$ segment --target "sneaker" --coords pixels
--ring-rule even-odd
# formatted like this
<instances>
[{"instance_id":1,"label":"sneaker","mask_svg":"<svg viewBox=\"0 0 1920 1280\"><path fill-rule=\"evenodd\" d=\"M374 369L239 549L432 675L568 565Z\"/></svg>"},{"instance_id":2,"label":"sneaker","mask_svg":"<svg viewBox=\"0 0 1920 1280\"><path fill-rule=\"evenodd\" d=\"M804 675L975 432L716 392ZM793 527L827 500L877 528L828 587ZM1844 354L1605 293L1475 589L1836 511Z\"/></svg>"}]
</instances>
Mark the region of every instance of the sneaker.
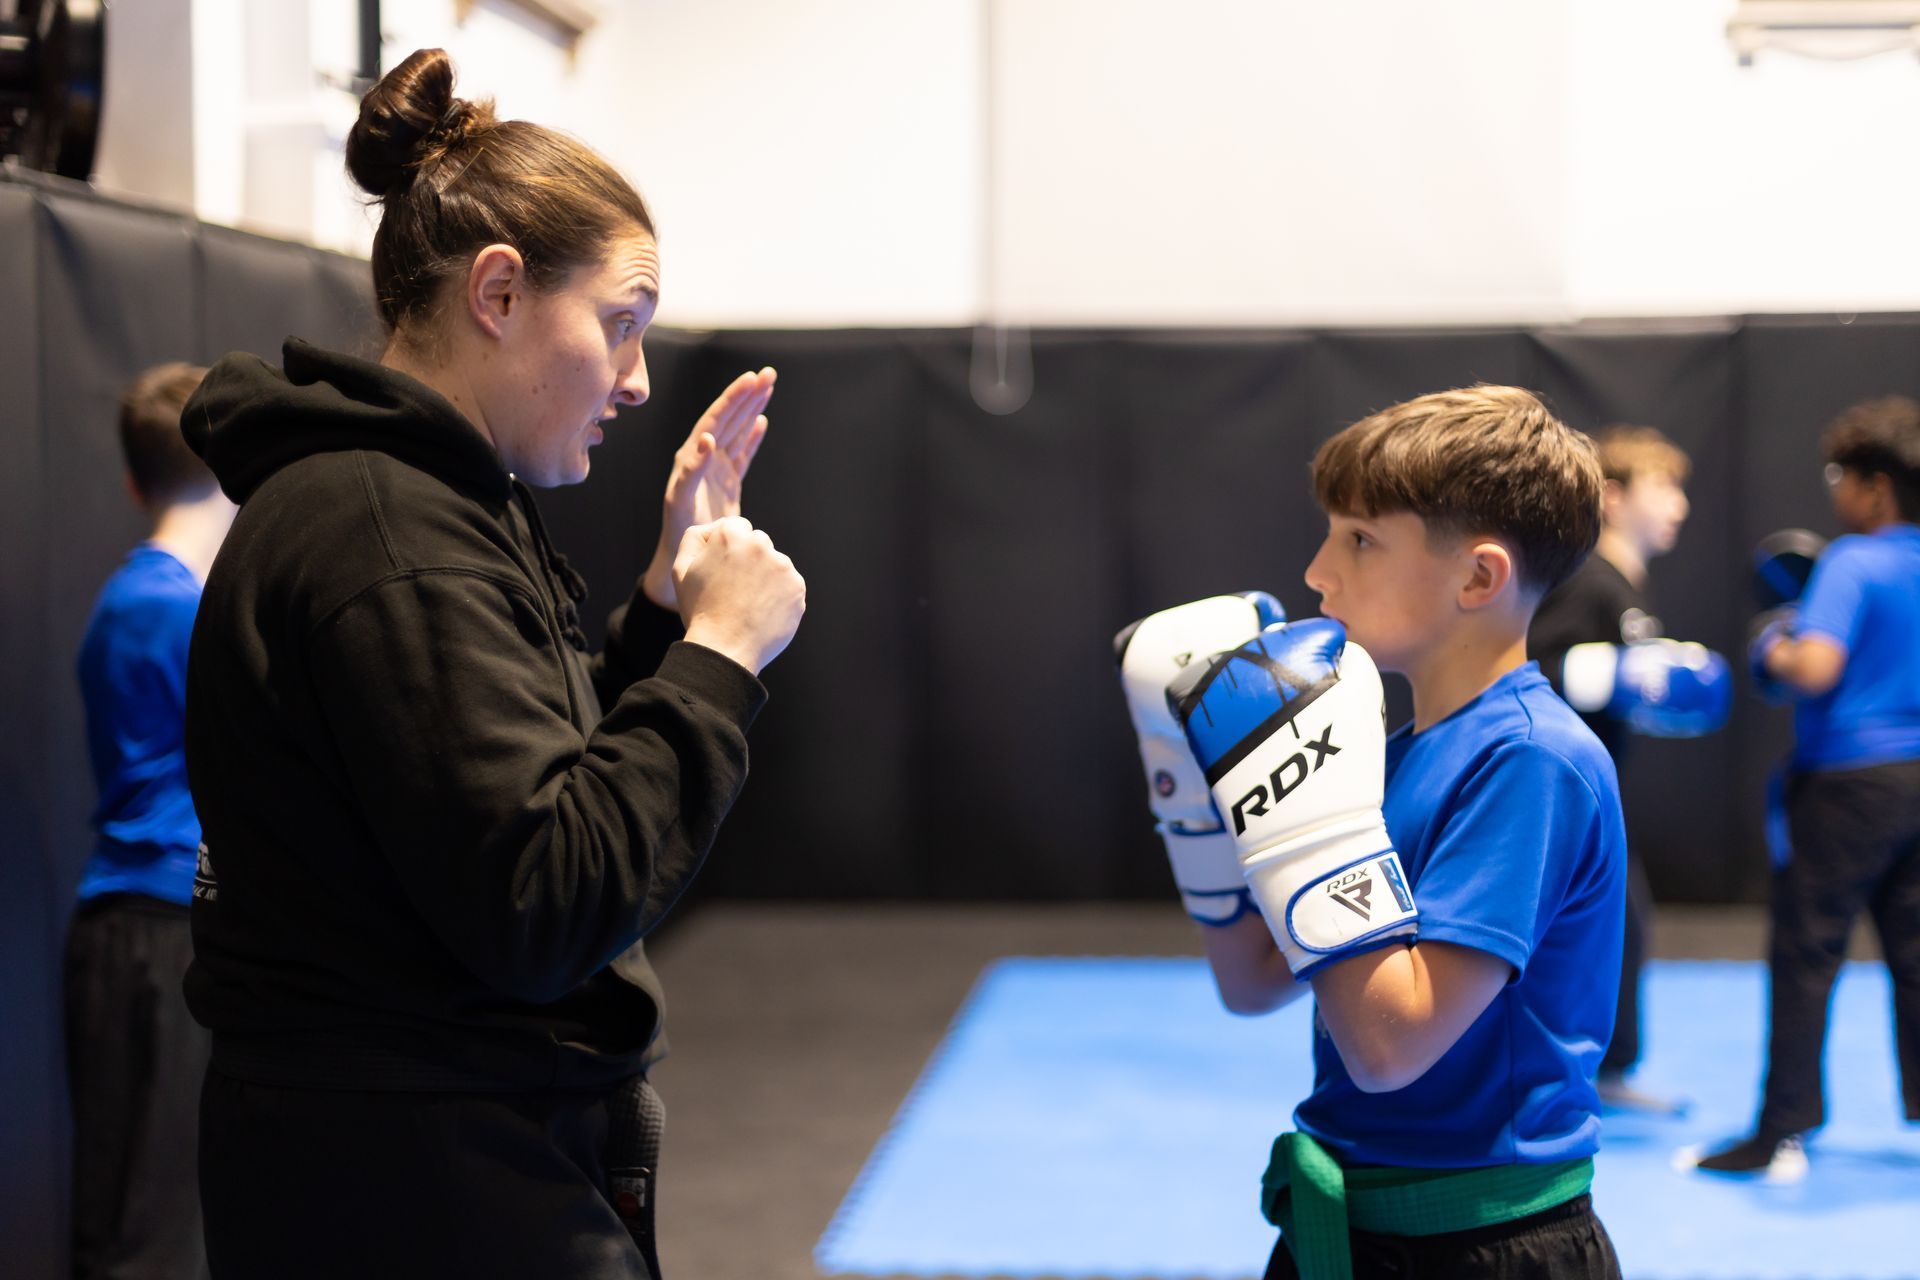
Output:
<instances>
[{"instance_id":1,"label":"sneaker","mask_svg":"<svg viewBox=\"0 0 1920 1280\"><path fill-rule=\"evenodd\" d=\"M1778 1136L1762 1133L1751 1136L1695 1158L1694 1167L1707 1172L1736 1175L1760 1175L1769 1184L1793 1184L1804 1178L1808 1170L1808 1162L1802 1138L1797 1134Z\"/></svg>"},{"instance_id":2,"label":"sneaker","mask_svg":"<svg viewBox=\"0 0 1920 1280\"><path fill-rule=\"evenodd\" d=\"M1623 1074L1603 1073L1596 1079L1596 1089L1602 1106L1613 1111L1674 1118L1685 1116L1690 1108L1690 1102L1683 1098L1652 1093L1640 1089L1628 1082Z\"/></svg>"}]
</instances>

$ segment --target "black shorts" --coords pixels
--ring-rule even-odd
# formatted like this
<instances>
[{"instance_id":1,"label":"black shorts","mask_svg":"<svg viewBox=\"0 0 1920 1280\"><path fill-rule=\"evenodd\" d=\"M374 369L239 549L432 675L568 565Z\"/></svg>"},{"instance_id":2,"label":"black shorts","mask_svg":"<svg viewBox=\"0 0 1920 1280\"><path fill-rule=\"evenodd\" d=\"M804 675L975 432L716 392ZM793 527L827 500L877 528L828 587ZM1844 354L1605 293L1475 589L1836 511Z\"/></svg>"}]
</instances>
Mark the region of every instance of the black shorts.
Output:
<instances>
[{"instance_id":1,"label":"black shorts","mask_svg":"<svg viewBox=\"0 0 1920 1280\"><path fill-rule=\"evenodd\" d=\"M1561 1205L1505 1223L1457 1232L1423 1236L1391 1236L1356 1230L1350 1232L1354 1280L1621 1280L1621 1271L1609 1237L1593 1211L1590 1196L1584 1194ZM1300 1280L1290 1249L1284 1239L1275 1246L1264 1280Z\"/></svg>"}]
</instances>

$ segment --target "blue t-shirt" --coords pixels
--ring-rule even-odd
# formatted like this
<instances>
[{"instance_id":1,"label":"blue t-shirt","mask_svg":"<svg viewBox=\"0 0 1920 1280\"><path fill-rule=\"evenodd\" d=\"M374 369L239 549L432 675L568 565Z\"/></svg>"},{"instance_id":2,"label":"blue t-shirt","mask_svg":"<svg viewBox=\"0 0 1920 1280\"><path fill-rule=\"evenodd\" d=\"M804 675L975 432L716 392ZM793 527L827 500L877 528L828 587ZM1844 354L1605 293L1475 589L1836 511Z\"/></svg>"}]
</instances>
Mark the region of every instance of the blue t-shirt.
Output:
<instances>
[{"instance_id":1,"label":"blue t-shirt","mask_svg":"<svg viewBox=\"0 0 1920 1280\"><path fill-rule=\"evenodd\" d=\"M92 820L98 836L78 892L82 900L111 892L132 892L182 904L189 902L201 829L188 790L184 748L184 702L188 648L202 585L176 557L150 544L141 544L106 582L97 598L79 653L78 672L85 707L88 747L99 799Z\"/></svg>"},{"instance_id":2,"label":"blue t-shirt","mask_svg":"<svg viewBox=\"0 0 1920 1280\"><path fill-rule=\"evenodd\" d=\"M1625 837L1614 765L1599 742L1531 662L1502 676L1463 708L1417 735L1403 728L1388 740L1384 815L1421 912L1419 939L1476 948L1512 964L1515 976L1457 1042L1420 1078L1401 1090L1369 1095L1357 1089L1316 1015L1314 1090L1295 1112L1296 1125L1331 1148L1345 1163L1447 1168L1564 1161L1594 1154L1600 1130L1594 1076L1612 1033L1620 972L1625 906Z\"/></svg>"},{"instance_id":3,"label":"blue t-shirt","mask_svg":"<svg viewBox=\"0 0 1920 1280\"><path fill-rule=\"evenodd\" d=\"M1838 537L1819 558L1800 603L1797 633L1828 636L1847 650L1847 663L1838 683L1825 694L1798 702L1794 767L1809 770L1837 770L1920 758L1920 526L1903 523L1886 526L1871 534Z\"/></svg>"}]
</instances>

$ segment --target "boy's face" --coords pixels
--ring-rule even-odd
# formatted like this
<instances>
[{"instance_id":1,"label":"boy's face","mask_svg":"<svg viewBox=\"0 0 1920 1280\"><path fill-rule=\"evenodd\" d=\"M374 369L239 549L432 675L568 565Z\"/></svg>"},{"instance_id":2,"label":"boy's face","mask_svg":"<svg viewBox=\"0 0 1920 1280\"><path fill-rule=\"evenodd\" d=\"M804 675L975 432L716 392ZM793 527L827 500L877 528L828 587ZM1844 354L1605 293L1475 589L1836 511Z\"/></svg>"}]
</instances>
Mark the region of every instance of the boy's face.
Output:
<instances>
[{"instance_id":1,"label":"boy's face","mask_svg":"<svg viewBox=\"0 0 1920 1280\"><path fill-rule=\"evenodd\" d=\"M1608 481L1603 509L1606 524L1634 544L1645 557L1665 554L1673 548L1690 510L1690 505L1681 483L1671 471L1643 468L1634 472L1625 484Z\"/></svg>"},{"instance_id":2,"label":"boy's face","mask_svg":"<svg viewBox=\"0 0 1920 1280\"><path fill-rule=\"evenodd\" d=\"M1885 520L1898 518L1892 495L1891 482L1886 476L1865 474L1855 469L1829 464L1827 474L1831 500L1836 515L1844 530L1850 533L1870 533Z\"/></svg>"},{"instance_id":3,"label":"boy's face","mask_svg":"<svg viewBox=\"0 0 1920 1280\"><path fill-rule=\"evenodd\" d=\"M1457 603L1466 570L1461 561L1461 546L1431 546L1425 522L1417 515L1403 512L1369 517L1329 514L1329 533L1305 573L1306 584L1322 596L1321 613L1345 624L1350 638L1362 645L1382 670L1404 671L1443 636L1447 625L1458 613Z\"/></svg>"}]
</instances>

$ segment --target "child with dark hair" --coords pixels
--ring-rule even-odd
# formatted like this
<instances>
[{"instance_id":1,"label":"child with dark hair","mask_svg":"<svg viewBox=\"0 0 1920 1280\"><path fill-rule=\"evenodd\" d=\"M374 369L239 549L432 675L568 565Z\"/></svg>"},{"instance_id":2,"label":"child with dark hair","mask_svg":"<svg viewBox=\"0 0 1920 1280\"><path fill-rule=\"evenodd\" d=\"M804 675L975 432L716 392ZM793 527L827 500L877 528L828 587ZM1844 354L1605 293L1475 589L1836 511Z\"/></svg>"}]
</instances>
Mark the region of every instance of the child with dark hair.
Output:
<instances>
[{"instance_id":1,"label":"child with dark hair","mask_svg":"<svg viewBox=\"0 0 1920 1280\"><path fill-rule=\"evenodd\" d=\"M1797 1180L1808 1168L1804 1139L1825 1120L1822 1068L1831 990L1858 914L1871 913L1893 982L1895 1035L1905 1118L1920 1122L1920 644L1920 402L1898 395L1858 405L1839 415L1825 434L1826 473L1835 512L1846 533L1824 548L1798 600L1760 626L1748 653L1760 688L1795 703L1795 743L1784 787L1791 851L1774 873L1770 903L1770 1025L1765 1085L1754 1132L1697 1157L1698 1168L1723 1175L1763 1174L1776 1181Z\"/></svg>"},{"instance_id":2,"label":"child with dark hair","mask_svg":"<svg viewBox=\"0 0 1920 1280\"><path fill-rule=\"evenodd\" d=\"M1265 1272L1270 1279L1425 1275L1619 1277L1617 1258L1588 1196L1600 1128L1594 1077L1611 1029L1620 952L1625 845L1614 773L1605 751L1526 657L1527 624L1539 600L1587 556L1598 536L1601 478L1591 445L1519 388L1479 387L1420 397L1360 421L1327 441L1314 460L1314 487L1331 529L1305 574L1326 616L1271 626L1237 649L1190 661L1167 688L1257 912L1211 912L1201 936L1224 1004L1257 1015L1312 991L1316 1078L1263 1178L1262 1209L1282 1233ZM1387 737L1378 669L1405 673L1413 691L1414 722ZM1153 617L1127 637L1171 635L1187 605Z\"/></svg>"},{"instance_id":3,"label":"child with dark hair","mask_svg":"<svg viewBox=\"0 0 1920 1280\"><path fill-rule=\"evenodd\" d=\"M197 1106L208 1053L207 1035L191 1018L179 988L191 957L188 908L200 830L188 788L184 742L184 702L189 642L204 581L234 514L212 475L181 439L180 413L206 370L180 362L147 369L122 395L118 428L130 494L151 520L151 533L101 587L80 648L78 672L98 801L92 819L97 835L80 884L65 957L66 1049L74 1132L72 1251L75 1277L199 1273L203 1257L196 1175Z\"/></svg>"}]
</instances>

